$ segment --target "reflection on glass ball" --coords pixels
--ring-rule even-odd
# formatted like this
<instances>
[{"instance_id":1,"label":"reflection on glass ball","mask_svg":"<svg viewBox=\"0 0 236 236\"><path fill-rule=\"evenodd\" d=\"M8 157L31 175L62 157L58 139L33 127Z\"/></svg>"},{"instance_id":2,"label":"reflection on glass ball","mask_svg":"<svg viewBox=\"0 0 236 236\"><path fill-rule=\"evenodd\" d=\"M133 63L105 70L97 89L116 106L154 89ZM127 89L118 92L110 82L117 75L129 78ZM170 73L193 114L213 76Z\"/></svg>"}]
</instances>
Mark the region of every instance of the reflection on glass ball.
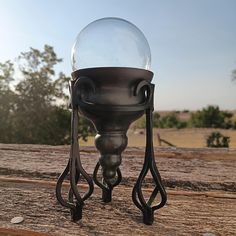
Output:
<instances>
[{"instance_id":1,"label":"reflection on glass ball","mask_svg":"<svg viewBox=\"0 0 236 236\"><path fill-rule=\"evenodd\" d=\"M77 37L72 50L71 58L73 71L86 68L103 67L127 67L144 69L148 70L150 69L151 59L150 47L143 33L133 24L125 20L118 18L102 18L91 23L82 30Z\"/></svg>"}]
</instances>

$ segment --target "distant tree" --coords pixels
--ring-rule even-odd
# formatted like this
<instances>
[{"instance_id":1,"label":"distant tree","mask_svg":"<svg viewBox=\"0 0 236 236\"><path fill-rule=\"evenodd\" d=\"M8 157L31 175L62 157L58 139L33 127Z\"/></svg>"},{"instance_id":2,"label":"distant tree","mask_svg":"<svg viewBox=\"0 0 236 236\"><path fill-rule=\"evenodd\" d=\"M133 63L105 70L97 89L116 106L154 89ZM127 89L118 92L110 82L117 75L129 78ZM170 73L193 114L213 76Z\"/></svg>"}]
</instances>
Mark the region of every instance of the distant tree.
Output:
<instances>
[{"instance_id":1,"label":"distant tree","mask_svg":"<svg viewBox=\"0 0 236 236\"><path fill-rule=\"evenodd\" d=\"M19 69L22 77L13 90L11 89L10 82L13 81L14 73L14 68L12 63L8 61L0 65L0 142L31 143L50 144L54 145L61 144L65 144L70 142L70 113L66 105L68 101L68 96L65 92L65 89L68 89L68 82L69 78L62 73L56 74L54 66L63 60L56 55L52 46L46 45L42 51L32 48L27 52L21 53L18 60ZM81 138L86 139L92 126L87 120L81 117L79 131Z\"/></svg>"},{"instance_id":2,"label":"distant tree","mask_svg":"<svg viewBox=\"0 0 236 236\"><path fill-rule=\"evenodd\" d=\"M59 81L68 79L61 72L57 78L56 77L54 67L56 64L62 61L62 59L58 58L56 54L51 46L45 45L42 52L31 47L29 52L21 53L19 60L19 68L22 74L23 79L18 83L15 89L17 94L15 118L14 122L15 140L18 143L35 143L56 144L60 144L64 142L64 140L59 141L58 139L60 135L55 128L54 120L56 123L55 114L60 115L64 114L59 111L56 105L57 99L61 99L63 95L62 87L57 85L62 82ZM62 116L67 119L67 128L68 130L70 120L69 117ZM62 127L55 126L61 131Z\"/></svg>"},{"instance_id":3,"label":"distant tree","mask_svg":"<svg viewBox=\"0 0 236 236\"><path fill-rule=\"evenodd\" d=\"M225 121L234 115L232 113L220 111L219 107L217 106L209 106L205 108L204 108L200 111L198 111L194 113L192 113L190 120L190 122L191 126L199 128L199 127L208 128L230 128L230 124L229 124Z\"/></svg>"},{"instance_id":4,"label":"distant tree","mask_svg":"<svg viewBox=\"0 0 236 236\"><path fill-rule=\"evenodd\" d=\"M10 82L11 82L15 79L13 78L14 70L13 63L9 60L4 63L0 63L0 90L2 91L6 91L10 90Z\"/></svg>"},{"instance_id":5,"label":"distant tree","mask_svg":"<svg viewBox=\"0 0 236 236\"><path fill-rule=\"evenodd\" d=\"M10 88L10 84L14 79L13 80L14 69L13 65L14 64L9 61L4 62L6 63L0 63L0 142L10 142L12 135L12 113L14 112L15 100L15 94Z\"/></svg>"},{"instance_id":6,"label":"distant tree","mask_svg":"<svg viewBox=\"0 0 236 236\"><path fill-rule=\"evenodd\" d=\"M153 127L156 128L176 128L180 129L181 128L185 128L187 125L187 123L183 121L180 120L177 116L178 113L174 112L173 112L162 117L161 116L158 112L153 112ZM140 117L135 123L134 127L139 128L145 128L146 126L146 120L145 116Z\"/></svg>"},{"instance_id":7,"label":"distant tree","mask_svg":"<svg viewBox=\"0 0 236 236\"><path fill-rule=\"evenodd\" d=\"M157 112L153 112L153 127L159 127L160 121L160 114Z\"/></svg>"},{"instance_id":8,"label":"distant tree","mask_svg":"<svg viewBox=\"0 0 236 236\"><path fill-rule=\"evenodd\" d=\"M179 113L173 112L165 116L160 118L160 123L159 121L160 127L161 128L179 128L177 129L185 128L187 125L187 123L183 121L180 120L177 115Z\"/></svg>"},{"instance_id":9,"label":"distant tree","mask_svg":"<svg viewBox=\"0 0 236 236\"><path fill-rule=\"evenodd\" d=\"M188 109L184 109L183 112L184 113L189 113L189 110Z\"/></svg>"},{"instance_id":10,"label":"distant tree","mask_svg":"<svg viewBox=\"0 0 236 236\"><path fill-rule=\"evenodd\" d=\"M175 128L178 124L178 119L175 113L171 113L171 114L165 116L161 118L160 125L161 128Z\"/></svg>"}]
</instances>

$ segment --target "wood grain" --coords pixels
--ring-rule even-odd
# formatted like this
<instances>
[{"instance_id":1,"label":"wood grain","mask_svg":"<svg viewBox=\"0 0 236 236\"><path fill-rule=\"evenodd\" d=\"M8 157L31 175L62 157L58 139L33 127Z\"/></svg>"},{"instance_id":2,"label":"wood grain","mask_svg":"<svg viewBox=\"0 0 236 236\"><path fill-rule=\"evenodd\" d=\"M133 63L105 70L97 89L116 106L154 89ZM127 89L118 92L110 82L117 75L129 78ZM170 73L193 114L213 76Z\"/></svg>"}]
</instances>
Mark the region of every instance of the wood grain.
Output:
<instances>
[{"instance_id":1,"label":"wood grain","mask_svg":"<svg viewBox=\"0 0 236 236\"><path fill-rule=\"evenodd\" d=\"M121 185L114 189L113 203L105 204L101 202L101 191L96 187L94 193L84 206L83 219L78 223L71 223L69 211L58 204L55 197L55 180L66 164L68 157L69 146L19 145L10 145L0 144L0 235L28 235L32 236L43 235L145 235L204 235L204 233L212 233L216 235L236 235L236 174L235 170L236 164L236 149L219 150L213 149L184 149L162 148L156 149L156 159L168 193L168 202L166 206L155 213L155 223L151 226L143 225L140 211L133 204L131 198L132 186L141 168L143 160L143 148L128 148L123 157L122 171L124 178ZM90 147L82 147L82 161L86 170L91 174L98 158L96 150ZM150 176L148 176L143 195L148 196L152 189ZM15 225L10 223L11 218L22 215L25 219L21 224ZM81 191L85 191L86 186L84 182L78 186ZM66 190L69 184L64 184Z\"/></svg>"}]
</instances>

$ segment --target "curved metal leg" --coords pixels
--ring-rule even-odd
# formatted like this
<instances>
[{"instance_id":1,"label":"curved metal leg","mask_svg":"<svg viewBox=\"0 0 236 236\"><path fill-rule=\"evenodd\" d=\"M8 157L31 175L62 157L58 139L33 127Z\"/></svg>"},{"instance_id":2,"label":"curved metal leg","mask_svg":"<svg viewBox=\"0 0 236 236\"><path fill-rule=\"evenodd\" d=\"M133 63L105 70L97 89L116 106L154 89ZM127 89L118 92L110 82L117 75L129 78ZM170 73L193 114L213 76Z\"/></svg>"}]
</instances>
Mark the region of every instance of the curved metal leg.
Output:
<instances>
[{"instance_id":1,"label":"curved metal leg","mask_svg":"<svg viewBox=\"0 0 236 236\"><path fill-rule=\"evenodd\" d=\"M98 179L98 175L97 177L98 171L101 165L98 161L97 163L94 170L93 177L95 184L97 184L102 190L102 198L103 202L111 202L112 198L112 191L115 186L119 185L120 181L121 183L122 177L121 172L119 168L117 168L116 175L117 173L117 178L115 178L113 182L109 181L106 181L104 177L100 182Z\"/></svg>"},{"instance_id":2,"label":"curved metal leg","mask_svg":"<svg viewBox=\"0 0 236 236\"><path fill-rule=\"evenodd\" d=\"M71 216L73 221L79 221L82 217L82 210L84 203L84 201L90 197L93 191L94 187L92 178L89 176L83 168L80 159L79 149L79 145L77 140L78 134L78 109L73 108L72 113L71 129L72 137L72 141L69 161L65 169L58 179L56 187L56 195L57 199L61 205L66 207L71 210ZM79 193L77 185L81 175L88 182L89 187L86 193L82 197ZM68 174L69 175L70 183L70 189L68 195L68 200L63 199L62 194L62 185L65 180Z\"/></svg>"},{"instance_id":3,"label":"curved metal leg","mask_svg":"<svg viewBox=\"0 0 236 236\"><path fill-rule=\"evenodd\" d=\"M135 205L142 211L143 215L143 222L148 225L152 225L154 218L154 211L164 206L167 200L167 195L161 180L161 177L158 170L155 162L153 146L152 137L152 107L146 110L146 146L145 157L143 167L135 185L134 186L132 194L132 198ZM146 202L143 196L143 195L141 187L146 175L149 170L150 170L154 183L155 183L155 187L148 201ZM154 201L159 192L161 196L161 200L159 204L152 206L152 204Z\"/></svg>"}]
</instances>

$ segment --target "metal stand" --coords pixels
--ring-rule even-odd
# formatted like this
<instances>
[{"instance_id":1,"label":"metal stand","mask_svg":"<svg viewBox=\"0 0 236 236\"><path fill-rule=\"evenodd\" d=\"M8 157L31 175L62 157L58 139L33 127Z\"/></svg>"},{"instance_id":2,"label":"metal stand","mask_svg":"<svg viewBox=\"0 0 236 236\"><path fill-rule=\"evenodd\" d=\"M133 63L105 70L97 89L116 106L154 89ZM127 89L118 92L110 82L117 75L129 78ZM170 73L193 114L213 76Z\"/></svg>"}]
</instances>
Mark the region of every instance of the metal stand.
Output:
<instances>
[{"instance_id":1,"label":"metal stand","mask_svg":"<svg viewBox=\"0 0 236 236\"><path fill-rule=\"evenodd\" d=\"M71 81L71 101L72 111L71 132L72 136L71 145L70 158L66 168L59 178L56 187L56 195L59 202L64 206L70 209L73 222L82 219L82 210L85 200L90 197L94 189L93 180L102 190L102 200L109 203L112 199L112 189L121 182L122 176L119 167L121 163L121 154L127 145L127 139L126 132L131 122L142 115L144 110L146 113L146 147L144 163L142 170L133 189L132 195L133 203L143 212L143 222L149 225L153 223L154 217L154 211L164 206L167 200L167 196L156 165L154 155L152 137L152 121L153 103L154 85L144 79L135 81L135 86L131 88L134 98L143 102L130 106L127 98L122 101L125 105L102 104L90 102L95 93L100 99L101 91L96 93L96 86L93 80L84 76L80 77L76 75L79 71L74 73L75 79ZM100 151L101 156L94 170L93 179L87 174L83 168L80 160L78 138L78 111L89 116L96 126L98 133L95 139L96 148ZM142 195L142 184L149 169L152 175L155 187L147 203ZM77 184L82 175L89 185L88 191L81 197L77 188ZM70 188L68 196L68 200L63 199L62 194L62 184L68 174L70 181ZM152 206L152 204L159 191L162 199L158 205ZM140 70L128 69L132 77L134 72L140 73ZM127 69L117 69L117 73L127 73ZM99 181L98 172L100 168L102 172L102 177ZM122 122L115 120L116 116L123 117ZM141 73L149 73L143 69ZM108 113L113 116L107 118ZM88 69L89 73L94 69ZM127 88L128 94L130 88Z\"/></svg>"},{"instance_id":2,"label":"metal stand","mask_svg":"<svg viewBox=\"0 0 236 236\"><path fill-rule=\"evenodd\" d=\"M153 137L152 130L152 119L153 103L153 99L154 85L152 85L152 92L151 96L152 102L150 103L150 107L146 109L146 146L145 157L143 167L135 185L134 186L132 194L132 198L135 205L142 211L143 215L143 222L148 225L152 224L154 220L154 211L164 206L167 200L167 195L161 180L161 177L157 168L155 161L152 137ZM155 185L155 187L148 201L146 202L143 196L142 191L142 182L150 169ZM161 201L158 205L152 206L152 204L156 197L159 191L161 196Z\"/></svg>"},{"instance_id":3,"label":"metal stand","mask_svg":"<svg viewBox=\"0 0 236 236\"><path fill-rule=\"evenodd\" d=\"M76 222L82 218L82 210L85 200L89 198L93 192L94 188L93 180L86 172L83 168L80 159L78 139L78 123L79 119L78 114L78 108L75 104L73 100L74 100L72 95L72 99L71 103L72 105L71 131L71 143L70 158L68 163L65 169L58 179L56 186L56 196L61 205L70 209L72 221ZM79 181L81 174L87 182L89 186L88 191L81 197L77 187L78 180ZM63 199L62 194L62 185L66 178L69 173L70 187L68 195L68 200ZM73 85L72 87L72 93L73 95Z\"/></svg>"}]
</instances>

